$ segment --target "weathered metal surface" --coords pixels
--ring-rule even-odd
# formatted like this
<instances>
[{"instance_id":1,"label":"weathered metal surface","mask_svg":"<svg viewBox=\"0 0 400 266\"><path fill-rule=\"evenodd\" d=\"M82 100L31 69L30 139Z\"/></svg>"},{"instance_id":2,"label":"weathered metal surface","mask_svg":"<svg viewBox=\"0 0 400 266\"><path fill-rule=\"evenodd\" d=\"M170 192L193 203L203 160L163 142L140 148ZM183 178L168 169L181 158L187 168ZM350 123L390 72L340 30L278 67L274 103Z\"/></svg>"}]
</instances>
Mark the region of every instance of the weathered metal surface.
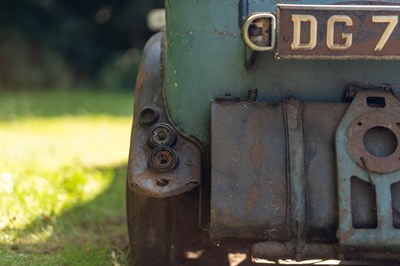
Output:
<instances>
[{"instance_id":1,"label":"weathered metal surface","mask_svg":"<svg viewBox=\"0 0 400 266\"><path fill-rule=\"evenodd\" d=\"M366 127L362 132L366 132L377 125L384 126L390 126L389 130L396 136L398 145L400 138L397 130L398 124L391 126L394 118L400 119L400 104L392 94L378 91L367 91L365 92L358 92L345 114L336 131L336 145L338 180L339 214L339 228L338 235L340 256L347 259L357 258L376 259L400 259L400 230L394 227L398 216L393 214L397 209L393 207L398 205L398 197L392 197L392 195L400 193L392 186L400 181L400 172L394 169L398 169L399 161L390 161L390 155L382 157L372 155L378 155L386 144L372 146L366 141L364 136L359 135L364 141L362 145L351 136L358 127ZM360 212L353 210L357 203L353 203L361 196L354 193L354 182L357 178L370 184L372 192L369 193L376 196L376 209L370 207L365 209L365 213L360 216ZM381 137L368 140L374 142L383 142L388 135L377 135ZM384 98L384 105L379 101L368 102L369 97ZM362 219L369 219L376 216L377 224ZM385 159L381 168L378 162ZM374 201L370 199L364 203L371 205L368 201ZM369 151L366 147L373 147ZM378 118L378 121L369 120ZM386 165L386 170L382 167ZM358 213L359 217L355 217Z\"/></svg>"},{"instance_id":2,"label":"weathered metal surface","mask_svg":"<svg viewBox=\"0 0 400 266\"><path fill-rule=\"evenodd\" d=\"M394 172L400 170L400 146L397 140L400 140L400 117L384 112L379 112L375 111L366 113L354 120L348 131L347 137L348 139L348 146L354 161L361 167L365 168L369 171L382 174ZM368 150L368 146L366 146L366 134L373 130L377 131L373 137L375 137L372 149L376 149L376 155L372 154L375 151ZM394 136L394 141L391 141L391 135ZM381 98L386 100L383 96ZM384 131L386 128L388 131ZM381 155L378 153L384 153Z\"/></svg>"},{"instance_id":3,"label":"weathered metal surface","mask_svg":"<svg viewBox=\"0 0 400 266\"><path fill-rule=\"evenodd\" d=\"M195 188L200 182L202 171L202 154L200 148L195 140L180 133L169 123L164 102L161 57L161 45L164 34L160 33L149 40L144 52L142 65L138 76L135 94L134 114L128 170L128 184L131 189L148 196L161 198L180 194Z\"/></svg>"},{"instance_id":4,"label":"weathered metal surface","mask_svg":"<svg viewBox=\"0 0 400 266\"><path fill-rule=\"evenodd\" d=\"M378 86L370 86L367 88L360 87L353 85L351 85L345 90L343 100L346 102L351 102L354 98L357 93L357 92L362 91L369 90L386 92L387 93L391 93L395 98L399 100L400 98L400 93L399 95L398 91L394 90L387 84L382 84Z\"/></svg>"},{"instance_id":5,"label":"weathered metal surface","mask_svg":"<svg viewBox=\"0 0 400 266\"><path fill-rule=\"evenodd\" d=\"M286 154L286 163L287 171L286 175L289 189L289 199L287 208L290 212L288 219L291 218L288 221L293 231L295 236L293 240L294 254L302 254L302 251L305 245L306 211L306 185L305 168L304 145L303 103L296 100L290 100L283 103L282 109L283 111L286 135L286 145L287 149Z\"/></svg>"},{"instance_id":6,"label":"weathered metal surface","mask_svg":"<svg viewBox=\"0 0 400 266\"><path fill-rule=\"evenodd\" d=\"M238 1L224 0L197 1L177 0L167 0L167 21L165 47L166 51L165 98L161 97L170 110L171 120L187 133L197 137L207 146L212 142L210 149L212 179L207 179L202 188L202 213L211 210L210 234L215 239L227 237L250 238L265 242L254 245L253 252L260 257L276 257L280 254L294 258L321 256L339 256L346 258L399 259L399 237L395 228L399 228L400 188L394 181L399 172L380 174L369 171L367 159L361 166L348 149L348 131L336 135L338 151L337 158L339 166L339 178L344 178L336 184L336 172L334 132L346 109L346 104L333 104L342 101L343 93L348 84L373 88L387 86L398 92L400 62L394 61L275 60L272 53L250 53L241 40L238 24ZM209 100L227 94L246 99L249 88L258 88L258 100L263 102L240 102L236 97L228 96L221 98L212 104L211 131ZM277 2L273 0L249 2L250 12L274 12ZM348 28L335 22L334 43L341 44L341 33ZM299 0L295 4L334 4L337 0ZM144 113L142 124L150 127L157 112L149 112L150 118ZM303 104L299 102L279 103L291 96L303 102L327 102L327 104ZM389 23L378 22L377 36ZM349 127L354 119L360 116L362 112L345 121ZM372 110L381 110L377 101L375 107L367 106ZM168 179L156 179L162 187ZM179 133L177 145L172 148L177 150L182 137ZM156 121L165 122L163 112ZM377 196L376 204L371 196L374 192ZM179 167L184 165L179 154ZM398 5L400 1L394 0L392 5ZM317 42L326 44L326 38ZM245 66L250 56L252 62ZM339 225L338 238L335 233ZM393 36L399 36L397 29ZM268 105L265 101L277 103ZM357 211L350 211L358 206ZM368 188L371 183L377 184Z\"/></svg>"},{"instance_id":7,"label":"weathered metal surface","mask_svg":"<svg viewBox=\"0 0 400 266\"><path fill-rule=\"evenodd\" d=\"M211 131L212 135L211 156L211 214L210 233L212 238L217 239L225 237L231 237L261 239L272 239L286 241L290 239L292 234L288 221L290 212L288 208L289 193L286 172L286 151L285 126L281 105L255 102L225 102L217 101L212 103Z\"/></svg>"},{"instance_id":8,"label":"weathered metal surface","mask_svg":"<svg viewBox=\"0 0 400 266\"><path fill-rule=\"evenodd\" d=\"M337 258L337 245L333 244L306 244L302 246L301 252L299 252L297 243L293 241L285 243L273 241L264 242L255 244L252 248L252 257L256 259L280 260L283 259L295 259L299 261L303 260L321 258Z\"/></svg>"},{"instance_id":9,"label":"weathered metal surface","mask_svg":"<svg viewBox=\"0 0 400 266\"><path fill-rule=\"evenodd\" d=\"M370 197L368 187L361 182L352 182L352 198L346 200L359 208L348 218L360 228L367 228L356 237L350 236L358 230L352 227L345 235L350 244L338 247L337 229L342 220L338 220L338 196L342 195L342 191L338 192L335 153L335 132L344 114L351 110L346 103L336 104L303 103L293 99L281 103L216 101L212 103L211 130L212 135L211 158L211 213L210 234L215 239L230 237L265 240L253 245L252 252L254 257L262 259L294 259L299 260L320 258L399 259L400 239L393 226L398 223L399 217L387 213L399 205L399 198L391 199L392 195L396 195L400 190L400 186L392 187L393 179L399 180L400 176L384 175L391 181L380 181L376 174L371 173L367 174L374 182L378 200L375 209ZM342 150L338 149L338 158L342 158L339 168L352 161L350 151L345 152L349 158L343 158ZM361 103L356 97L353 104L365 104L369 109L367 98L372 95L380 96L379 92L369 92ZM376 210L379 223L377 229L369 229L376 219L371 211ZM386 253L378 246L383 245L382 234L386 237L385 247L392 253ZM394 97L385 102L386 108L393 105ZM356 172L350 176L367 177ZM373 107L373 111L382 112L381 108ZM385 223L380 219L385 216ZM390 225L390 231L386 231Z\"/></svg>"},{"instance_id":10,"label":"weathered metal surface","mask_svg":"<svg viewBox=\"0 0 400 266\"><path fill-rule=\"evenodd\" d=\"M177 138L176 132L173 127L168 124L164 123L157 123L150 128L148 136L148 142L152 147L165 146L171 147L172 146L176 144Z\"/></svg>"},{"instance_id":11,"label":"weathered metal surface","mask_svg":"<svg viewBox=\"0 0 400 266\"><path fill-rule=\"evenodd\" d=\"M277 258L284 254L282 258L303 259L314 256L317 251L315 243L336 243L337 213L336 181L334 151L334 131L348 104L305 104L296 100L289 100L282 103L240 102L218 101L212 103L211 131L212 135L211 162L212 166L211 179L211 215L210 234L215 239L226 237L264 239L269 241L256 244L252 249L258 258ZM329 258L336 250L334 245L326 245L326 252L320 252L318 256ZM269 242L275 240L280 242Z\"/></svg>"},{"instance_id":12,"label":"weathered metal surface","mask_svg":"<svg viewBox=\"0 0 400 266\"><path fill-rule=\"evenodd\" d=\"M307 242L320 243L336 243L337 220L338 216L337 209L337 180L335 149L335 145L334 141L336 128L348 105L344 103L328 104L309 103L304 106L304 132L306 184L307 220L306 227L307 234L306 236Z\"/></svg>"},{"instance_id":13,"label":"weathered metal surface","mask_svg":"<svg viewBox=\"0 0 400 266\"><path fill-rule=\"evenodd\" d=\"M239 3L239 27L241 26L248 15L249 11L249 1L247 0L240 0Z\"/></svg>"},{"instance_id":14,"label":"weathered metal surface","mask_svg":"<svg viewBox=\"0 0 400 266\"><path fill-rule=\"evenodd\" d=\"M374 87L384 84L392 87L394 91L399 91L400 77L398 70L400 66L400 61L366 60L361 61L299 60L275 60L272 52L257 53L252 54L242 41L238 24L239 12L239 1L225 0L193 1L181 0L168 0L166 4L167 16L166 39L165 43L166 53L165 91L167 104L173 121L189 134L194 136L207 145L210 140L209 120L210 116L209 100L228 93L245 99L249 88L259 88L258 101L279 102L291 96L305 102L341 102L344 89L350 85L362 85L366 87ZM344 5L346 1L331 0L301 0L291 1L258 0L249 2L249 12L275 12L277 3L296 4L334 4L339 2ZM251 62L246 67L246 52ZM400 0L392 0L392 5L398 5ZM386 22L379 26L386 27ZM367 3L382 3L377 1ZM400 26L397 25L396 32Z\"/></svg>"},{"instance_id":15,"label":"weathered metal surface","mask_svg":"<svg viewBox=\"0 0 400 266\"><path fill-rule=\"evenodd\" d=\"M400 59L400 31L395 30L398 22L398 17L400 14L400 6L380 6L372 5L368 6L332 5L285 5L278 4L277 9L278 31L278 45L276 53L276 58L319 59L368 59L387 60Z\"/></svg>"},{"instance_id":16,"label":"weathered metal surface","mask_svg":"<svg viewBox=\"0 0 400 266\"><path fill-rule=\"evenodd\" d=\"M162 172L166 172L171 170L175 168L178 164L178 158L177 153L173 149L169 147L162 146L160 147L156 147L156 148L152 150L151 154L150 154L148 163L149 167L156 171ZM167 179L163 184L168 185L169 181Z\"/></svg>"}]
</instances>

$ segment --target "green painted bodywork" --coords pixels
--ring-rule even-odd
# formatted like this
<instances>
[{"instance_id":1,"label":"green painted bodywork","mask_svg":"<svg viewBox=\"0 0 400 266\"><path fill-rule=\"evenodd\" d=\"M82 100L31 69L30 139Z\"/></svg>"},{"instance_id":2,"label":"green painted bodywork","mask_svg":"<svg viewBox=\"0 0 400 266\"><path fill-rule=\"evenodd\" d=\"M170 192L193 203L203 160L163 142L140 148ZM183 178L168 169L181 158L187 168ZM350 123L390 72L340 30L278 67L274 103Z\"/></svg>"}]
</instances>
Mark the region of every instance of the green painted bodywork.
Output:
<instances>
[{"instance_id":1,"label":"green painted bodywork","mask_svg":"<svg viewBox=\"0 0 400 266\"><path fill-rule=\"evenodd\" d=\"M246 49L241 37L238 24L239 18L238 0L166 0L167 22L165 44L165 94L170 115L175 124L185 132L199 139L205 144L209 143L210 101L216 97L222 96L228 93L245 99L249 88L259 88L259 101L280 101L292 96L302 101L315 102L341 102L344 91L349 85L357 85L361 87L372 87L382 85L388 85L396 90L400 85L400 61L372 61L294 60L275 60L272 52L259 53L254 65L249 69L245 68ZM277 2L273 1L254 0L250 1L250 13L259 11L274 12ZM323 1L301 0L299 1L286 1L280 3L301 4L331 4L338 1Z\"/></svg>"}]
</instances>

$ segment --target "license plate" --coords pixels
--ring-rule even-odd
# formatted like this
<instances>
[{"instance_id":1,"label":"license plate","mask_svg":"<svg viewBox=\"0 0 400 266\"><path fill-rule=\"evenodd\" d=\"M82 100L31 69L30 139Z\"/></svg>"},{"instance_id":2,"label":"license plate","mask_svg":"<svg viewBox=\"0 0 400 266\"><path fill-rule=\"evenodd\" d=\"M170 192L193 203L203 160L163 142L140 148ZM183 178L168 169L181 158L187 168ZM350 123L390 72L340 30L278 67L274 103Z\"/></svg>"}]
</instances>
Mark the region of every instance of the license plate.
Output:
<instances>
[{"instance_id":1,"label":"license plate","mask_svg":"<svg viewBox=\"0 0 400 266\"><path fill-rule=\"evenodd\" d=\"M371 6L339 5L283 5L277 5L277 46L275 54L276 58L281 59L289 59L293 58L302 59L371 59L394 60L400 59L400 26L399 24L400 6Z\"/></svg>"}]
</instances>

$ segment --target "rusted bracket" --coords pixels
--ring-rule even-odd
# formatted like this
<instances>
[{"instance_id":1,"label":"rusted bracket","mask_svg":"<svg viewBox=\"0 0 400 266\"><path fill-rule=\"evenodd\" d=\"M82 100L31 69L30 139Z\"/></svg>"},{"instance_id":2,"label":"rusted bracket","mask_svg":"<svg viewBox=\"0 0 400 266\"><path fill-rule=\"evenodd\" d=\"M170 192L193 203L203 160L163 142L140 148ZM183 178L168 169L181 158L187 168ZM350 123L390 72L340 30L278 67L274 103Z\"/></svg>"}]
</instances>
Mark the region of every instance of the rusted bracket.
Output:
<instances>
[{"instance_id":1,"label":"rusted bracket","mask_svg":"<svg viewBox=\"0 0 400 266\"><path fill-rule=\"evenodd\" d=\"M145 48L141 66L136 85L135 96L134 118L133 122L128 170L128 184L130 189L148 196L162 198L180 194L195 188L200 182L202 171L202 154L200 144L194 139L181 133L169 120L163 94L162 63L162 49L163 33L158 33L150 39Z\"/></svg>"},{"instance_id":2,"label":"rusted bracket","mask_svg":"<svg viewBox=\"0 0 400 266\"><path fill-rule=\"evenodd\" d=\"M394 227L393 198L393 185L400 181L400 102L390 92L380 91L358 91L342 119L336 131L336 148L338 179L339 216L339 228L338 232L340 257L346 259L358 258L371 259L400 259L400 230ZM371 201L372 207L366 208L361 217L356 216L357 208L355 204L358 196L354 193L360 184L353 181L358 180L371 185L371 198L363 202L361 206L363 208ZM369 221L372 217L376 217L376 223ZM355 221L361 219L361 224Z\"/></svg>"},{"instance_id":3,"label":"rusted bracket","mask_svg":"<svg viewBox=\"0 0 400 266\"><path fill-rule=\"evenodd\" d=\"M361 91L361 92L370 91L379 91L383 92L390 93L397 99L400 100L400 96L399 91L394 89L389 86L384 86L384 85L376 87L370 88L362 88L357 86L351 85L345 91L343 99L346 102L352 102L356 94Z\"/></svg>"}]
</instances>

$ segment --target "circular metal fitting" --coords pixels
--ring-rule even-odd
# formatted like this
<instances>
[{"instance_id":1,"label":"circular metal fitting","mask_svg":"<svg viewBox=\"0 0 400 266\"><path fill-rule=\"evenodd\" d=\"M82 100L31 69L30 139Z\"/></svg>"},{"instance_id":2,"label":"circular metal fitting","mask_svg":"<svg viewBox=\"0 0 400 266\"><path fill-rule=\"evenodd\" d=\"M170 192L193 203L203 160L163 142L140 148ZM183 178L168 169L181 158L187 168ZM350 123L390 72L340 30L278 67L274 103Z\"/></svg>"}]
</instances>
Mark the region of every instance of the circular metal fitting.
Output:
<instances>
[{"instance_id":1,"label":"circular metal fitting","mask_svg":"<svg viewBox=\"0 0 400 266\"><path fill-rule=\"evenodd\" d=\"M152 125L158 121L160 114L159 115L159 110L156 109L151 107L146 107L142 109L139 115L139 121L140 125L145 126L147 125L148 126Z\"/></svg>"},{"instance_id":2,"label":"circular metal fitting","mask_svg":"<svg viewBox=\"0 0 400 266\"><path fill-rule=\"evenodd\" d=\"M150 155L149 162L149 167L160 172L165 172L173 169L177 166L178 162L178 157L176 151L168 147L158 147L153 150Z\"/></svg>"},{"instance_id":3,"label":"circular metal fitting","mask_svg":"<svg viewBox=\"0 0 400 266\"><path fill-rule=\"evenodd\" d=\"M390 114L381 112L370 112L359 117L353 121L348 131L348 147L354 161L361 167L376 173L391 173L400 170L400 118Z\"/></svg>"},{"instance_id":4,"label":"circular metal fitting","mask_svg":"<svg viewBox=\"0 0 400 266\"><path fill-rule=\"evenodd\" d=\"M167 146L172 146L176 143L177 137L177 136L176 132L174 128L168 124L164 123L159 123L154 125L150 128L148 141L149 143L152 147Z\"/></svg>"}]
</instances>

